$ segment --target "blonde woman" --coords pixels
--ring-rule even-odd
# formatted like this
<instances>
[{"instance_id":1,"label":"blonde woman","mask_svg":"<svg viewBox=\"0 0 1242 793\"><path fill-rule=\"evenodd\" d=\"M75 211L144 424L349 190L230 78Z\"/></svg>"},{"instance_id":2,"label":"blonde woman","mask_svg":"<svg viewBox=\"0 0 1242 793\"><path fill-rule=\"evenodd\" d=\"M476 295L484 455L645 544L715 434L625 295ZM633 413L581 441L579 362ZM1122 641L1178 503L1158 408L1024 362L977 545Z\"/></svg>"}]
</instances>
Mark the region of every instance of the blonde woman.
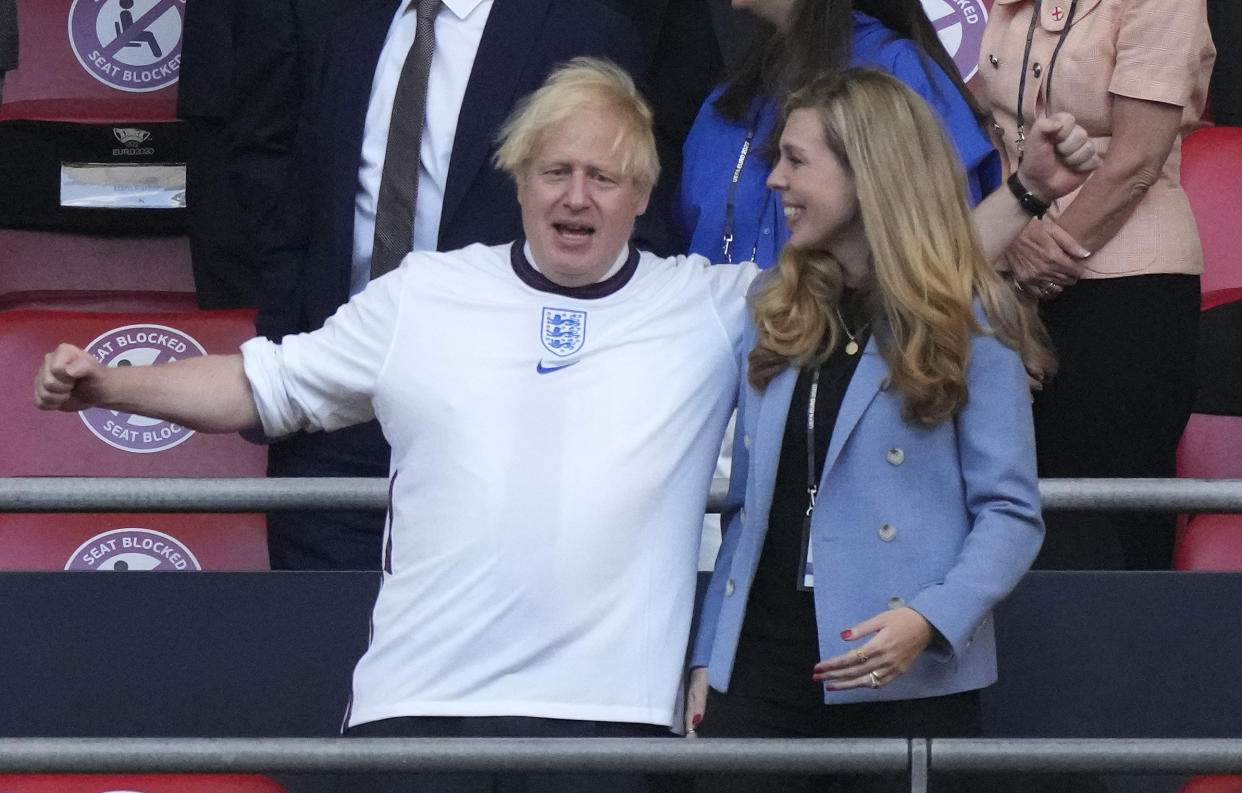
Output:
<instances>
[{"instance_id":1,"label":"blonde woman","mask_svg":"<svg viewBox=\"0 0 1242 793\"><path fill-rule=\"evenodd\" d=\"M1020 580L1038 550L1042 536L1027 369L1048 369L1051 361L1017 296L988 265L1004 238L1020 229L1025 217L1008 190L987 199L973 217L991 241L985 246L975 232L956 155L927 104L897 79L877 71L852 70L817 78L786 102L778 162L770 176L792 233L778 265L757 281L734 451L734 469L722 547L705 601L695 645L687 718L694 735L743 737L962 736L979 731L978 691L997 677L990 609ZM707 790L724 790L901 790L907 782L865 775L852 780L742 777L702 780ZM1069 173L1055 189L1041 182L1042 195L1068 189L1083 176ZM1032 146L1049 146L1049 126L1032 134ZM1050 123L1067 135L1072 122L1061 116ZM1023 170L1019 179L1032 186L1041 176Z\"/></svg>"}]
</instances>

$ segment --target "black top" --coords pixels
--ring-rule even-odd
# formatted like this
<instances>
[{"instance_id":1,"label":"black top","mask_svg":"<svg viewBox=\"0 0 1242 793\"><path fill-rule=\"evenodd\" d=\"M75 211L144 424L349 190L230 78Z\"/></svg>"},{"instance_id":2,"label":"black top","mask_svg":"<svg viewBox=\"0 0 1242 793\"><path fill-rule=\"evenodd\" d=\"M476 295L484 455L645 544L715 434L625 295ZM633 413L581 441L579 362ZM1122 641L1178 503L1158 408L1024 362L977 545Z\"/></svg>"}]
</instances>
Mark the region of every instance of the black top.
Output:
<instances>
[{"instance_id":1,"label":"black top","mask_svg":"<svg viewBox=\"0 0 1242 793\"><path fill-rule=\"evenodd\" d=\"M805 367L800 373L792 395L785 428L764 545L749 596L729 692L739 691L790 704L822 703L821 685L811 680L814 665L820 661L812 590L798 590L802 561L802 539L808 503L807 411L812 370ZM829 443L844 395L866 344L868 331L858 332L866 314L853 295L843 298L842 312L861 349L856 355L847 355L844 341L820 367L814 426L815 482L820 481ZM833 492L818 493L816 510L832 509Z\"/></svg>"}]
</instances>

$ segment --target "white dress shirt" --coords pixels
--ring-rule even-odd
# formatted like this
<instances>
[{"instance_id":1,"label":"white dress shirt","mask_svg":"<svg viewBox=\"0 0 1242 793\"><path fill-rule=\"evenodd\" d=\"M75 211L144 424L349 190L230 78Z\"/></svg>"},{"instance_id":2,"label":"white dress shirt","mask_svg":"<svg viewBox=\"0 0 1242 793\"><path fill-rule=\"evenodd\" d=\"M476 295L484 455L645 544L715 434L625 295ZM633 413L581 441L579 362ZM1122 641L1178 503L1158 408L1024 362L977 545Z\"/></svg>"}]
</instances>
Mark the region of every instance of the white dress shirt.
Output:
<instances>
[{"instance_id":1,"label":"white dress shirt","mask_svg":"<svg viewBox=\"0 0 1242 793\"><path fill-rule=\"evenodd\" d=\"M421 139L418 191L412 240L414 250L435 250L455 133L464 95L493 0L443 0L444 6L435 21L436 42L429 74L426 104L426 120ZM351 294L359 293L369 281L377 201L386 152L388 131L397 84L406 56L414 40L417 23L414 0L405 0L393 18L377 65L366 115L356 194Z\"/></svg>"}]
</instances>

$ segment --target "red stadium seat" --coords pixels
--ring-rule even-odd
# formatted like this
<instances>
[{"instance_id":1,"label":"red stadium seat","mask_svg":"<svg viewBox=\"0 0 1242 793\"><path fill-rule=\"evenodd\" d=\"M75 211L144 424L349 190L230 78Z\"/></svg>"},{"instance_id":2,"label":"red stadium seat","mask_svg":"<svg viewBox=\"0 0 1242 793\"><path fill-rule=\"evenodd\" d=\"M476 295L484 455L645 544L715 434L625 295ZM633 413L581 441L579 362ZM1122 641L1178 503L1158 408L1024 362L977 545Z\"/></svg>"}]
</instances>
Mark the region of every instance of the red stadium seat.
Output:
<instances>
[{"instance_id":1,"label":"red stadium seat","mask_svg":"<svg viewBox=\"0 0 1242 793\"><path fill-rule=\"evenodd\" d=\"M1201 514L1193 517L1179 533L1174 552L1174 568L1180 570L1199 570L1242 571L1242 515L1230 514Z\"/></svg>"},{"instance_id":2,"label":"red stadium seat","mask_svg":"<svg viewBox=\"0 0 1242 793\"><path fill-rule=\"evenodd\" d=\"M1242 478L1242 417L1201 414L1197 413L1191 415L1182 436L1177 455L1177 477L1184 478L1212 479L1217 478Z\"/></svg>"},{"instance_id":3,"label":"red stadium seat","mask_svg":"<svg viewBox=\"0 0 1242 793\"><path fill-rule=\"evenodd\" d=\"M1201 414L1191 414L1178 451L1178 478L1213 479L1242 479L1242 417ZM1174 553L1174 568L1181 570L1242 570L1242 515L1224 514L1184 515L1179 524Z\"/></svg>"},{"instance_id":4,"label":"red stadium seat","mask_svg":"<svg viewBox=\"0 0 1242 793\"><path fill-rule=\"evenodd\" d=\"M1242 417L1199 413L1191 413L1177 450L1177 477L1193 479L1242 479ZM1177 546L1180 547L1187 524L1195 515L1179 515L1177 531Z\"/></svg>"},{"instance_id":5,"label":"red stadium seat","mask_svg":"<svg viewBox=\"0 0 1242 793\"><path fill-rule=\"evenodd\" d=\"M0 380L0 409L5 417L6 441L0 448L0 476L258 477L266 472L266 447L250 444L238 436L195 433L173 424L100 409L73 414L37 411L32 403L31 382L43 355L62 341L76 344L110 365L141 365L202 354L235 352L240 343L253 335L253 311L122 313L13 310L0 312L0 366L10 375ZM268 567L264 515L105 515L0 515L0 569L264 569Z\"/></svg>"},{"instance_id":6,"label":"red stadium seat","mask_svg":"<svg viewBox=\"0 0 1242 793\"><path fill-rule=\"evenodd\" d=\"M0 296L18 291L91 290L193 291L184 202L185 124L176 119L176 79L180 61L183 3L137 3L130 12L116 3L40 0L20 6L19 68L7 73L0 119L0 257Z\"/></svg>"},{"instance_id":7,"label":"red stadium seat","mask_svg":"<svg viewBox=\"0 0 1242 793\"><path fill-rule=\"evenodd\" d=\"M160 289L126 281L161 277L163 269L177 267L185 284L190 282L189 250L182 238L180 256L170 257L171 235L183 235L186 227L184 124L175 118L184 3L139 3L127 10L117 3L40 0L20 6L19 67L7 73L0 127L0 292L34 289ZM83 255L55 256L56 243L27 240L14 233L21 229L61 232ZM89 266L101 256L89 251L120 246L120 254L108 260L116 265L96 269ZM160 261L160 269L145 270L134 265L140 259ZM33 257L21 255L21 248L47 249ZM121 270L119 283L108 283Z\"/></svg>"},{"instance_id":8,"label":"red stadium seat","mask_svg":"<svg viewBox=\"0 0 1242 793\"><path fill-rule=\"evenodd\" d=\"M1242 286L1242 253L1238 249L1233 235L1242 223L1242 196L1238 195L1235 182L1237 173L1242 173L1242 127L1211 127L1198 130L1185 138L1182 148L1181 181L1191 203L1197 222L1204 252L1205 270L1201 283L1202 293Z\"/></svg>"},{"instance_id":9,"label":"red stadium seat","mask_svg":"<svg viewBox=\"0 0 1242 793\"><path fill-rule=\"evenodd\" d=\"M42 293L42 299L65 296L69 293L89 294L102 298L114 293L194 293L194 288L188 239L182 235L125 236L57 231L0 228L0 308L27 307L53 307L74 308L72 304L53 305L33 303L23 306L24 300ZM167 295L161 294L112 310L147 310Z\"/></svg>"},{"instance_id":10,"label":"red stadium seat","mask_svg":"<svg viewBox=\"0 0 1242 793\"><path fill-rule=\"evenodd\" d=\"M225 774L150 775L146 774L85 774L79 775L57 774L33 774L29 775L0 775L0 793L285 793L285 788L266 777L255 775Z\"/></svg>"},{"instance_id":11,"label":"red stadium seat","mask_svg":"<svg viewBox=\"0 0 1242 793\"><path fill-rule=\"evenodd\" d=\"M81 311L128 312L140 311L152 313L197 311L197 299L193 292L104 291L100 290L31 290L4 294L0 294L0 310L25 309Z\"/></svg>"},{"instance_id":12,"label":"red stadium seat","mask_svg":"<svg viewBox=\"0 0 1242 793\"><path fill-rule=\"evenodd\" d=\"M1181 788L1180 793L1242 793L1242 775L1201 775L1193 778Z\"/></svg>"}]
</instances>

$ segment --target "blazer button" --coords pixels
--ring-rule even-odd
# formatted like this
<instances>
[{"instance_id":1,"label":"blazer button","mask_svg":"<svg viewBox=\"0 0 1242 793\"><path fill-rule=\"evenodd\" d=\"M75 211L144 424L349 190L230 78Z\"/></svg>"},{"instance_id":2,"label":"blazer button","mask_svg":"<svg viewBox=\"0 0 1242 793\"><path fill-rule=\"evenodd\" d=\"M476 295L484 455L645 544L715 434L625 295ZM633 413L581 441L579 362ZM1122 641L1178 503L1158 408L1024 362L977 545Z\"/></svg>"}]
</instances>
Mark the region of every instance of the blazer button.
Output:
<instances>
[{"instance_id":1,"label":"blazer button","mask_svg":"<svg viewBox=\"0 0 1242 793\"><path fill-rule=\"evenodd\" d=\"M896 538L897 530L891 524L883 524L878 531L878 535L881 540L885 542L891 542Z\"/></svg>"},{"instance_id":2,"label":"blazer button","mask_svg":"<svg viewBox=\"0 0 1242 793\"><path fill-rule=\"evenodd\" d=\"M744 523L746 520L746 513L744 507L739 510L739 514L740 520Z\"/></svg>"},{"instance_id":3,"label":"blazer button","mask_svg":"<svg viewBox=\"0 0 1242 793\"><path fill-rule=\"evenodd\" d=\"M891 597L888 601L887 606L889 610L899 609L905 607L906 603L901 597Z\"/></svg>"},{"instance_id":4,"label":"blazer button","mask_svg":"<svg viewBox=\"0 0 1242 793\"><path fill-rule=\"evenodd\" d=\"M901 465L904 461L904 451L899 448L891 448L886 455L886 461L893 466Z\"/></svg>"},{"instance_id":5,"label":"blazer button","mask_svg":"<svg viewBox=\"0 0 1242 793\"><path fill-rule=\"evenodd\" d=\"M749 450L751 446L751 440L749 434L743 434L743 443L744 449Z\"/></svg>"},{"instance_id":6,"label":"blazer button","mask_svg":"<svg viewBox=\"0 0 1242 793\"><path fill-rule=\"evenodd\" d=\"M735 582L731 579L726 582L725 589L725 596L733 596L735 589Z\"/></svg>"}]
</instances>

